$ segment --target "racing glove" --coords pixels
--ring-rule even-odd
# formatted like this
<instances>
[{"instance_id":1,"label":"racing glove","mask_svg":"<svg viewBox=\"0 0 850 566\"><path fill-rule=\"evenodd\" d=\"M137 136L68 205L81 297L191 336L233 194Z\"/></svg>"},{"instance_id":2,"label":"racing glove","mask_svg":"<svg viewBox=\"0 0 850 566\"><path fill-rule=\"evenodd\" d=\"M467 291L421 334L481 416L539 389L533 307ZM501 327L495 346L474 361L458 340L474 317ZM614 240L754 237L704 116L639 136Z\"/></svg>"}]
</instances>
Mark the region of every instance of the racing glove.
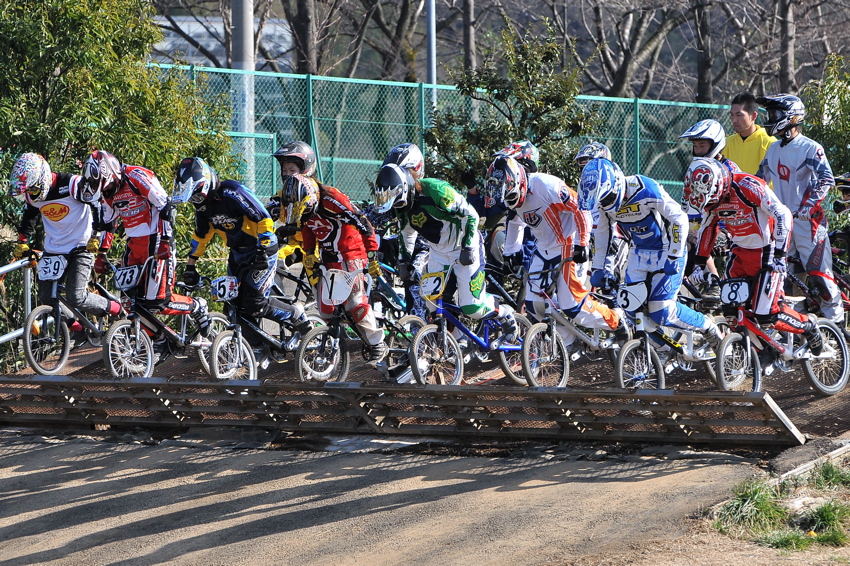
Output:
<instances>
[{"instance_id":1,"label":"racing glove","mask_svg":"<svg viewBox=\"0 0 850 566\"><path fill-rule=\"evenodd\" d=\"M98 253L100 248L100 242L99 238L95 237L91 237L88 241L86 245L86 251L93 254Z\"/></svg>"},{"instance_id":2,"label":"racing glove","mask_svg":"<svg viewBox=\"0 0 850 566\"><path fill-rule=\"evenodd\" d=\"M815 208L810 205L806 205L804 204L794 213L794 217L801 220L811 220Z\"/></svg>"},{"instance_id":3,"label":"racing glove","mask_svg":"<svg viewBox=\"0 0 850 566\"><path fill-rule=\"evenodd\" d=\"M187 265L184 270L183 277L183 283L187 286L192 287L197 286L200 282L200 276L196 269L196 265Z\"/></svg>"},{"instance_id":4,"label":"racing glove","mask_svg":"<svg viewBox=\"0 0 850 566\"><path fill-rule=\"evenodd\" d=\"M683 270L684 265L684 261L680 258L668 256L664 266L663 270L666 275L671 276L678 274Z\"/></svg>"},{"instance_id":5,"label":"racing glove","mask_svg":"<svg viewBox=\"0 0 850 566\"><path fill-rule=\"evenodd\" d=\"M93 270L98 274L103 274L107 273L108 269L109 262L106 254L101 252L97 256L94 263Z\"/></svg>"},{"instance_id":6,"label":"racing glove","mask_svg":"<svg viewBox=\"0 0 850 566\"><path fill-rule=\"evenodd\" d=\"M572 261L578 263L585 263L588 259L587 247L583 246L573 246L573 252Z\"/></svg>"},{"instance_id":7,"label":"racing glove","mask_svg":"<svg viewBox=\"0 0 850 566\"><path fill-rule=\"evenodd\" d=\"M15 260L19 260L30 251L29 245L25 242L20 242L15 245L13 252L13 257Z\"/></svg>"},{"instance_id":8,"label":"racing glove","mask_svg":"<svg viewBox=\"0 0 850 566\"><path fill-rule=\"evenodd\" d=\"M156 255L156 259L161 260L167 260L171 258L171 249L169 240L163 238L160 242Z\"/></svg>"},{"instance_id":9,"label":"racing glove","mask_svg":"<svg viewBox=\"0 0 850 566\"><path fill-rule=\"evenodd\" d=\"M380 263L377 259L370 259L369 261L367 270L369 274L375 279L383 275L382 269Z\"/></svg>"},{"instance_id":10,"label":"racing glove","mask_svg":"<svg viewBox=\"0 0 850 566\"><path fill-rule=\"evenodd\" d=\"M473 264L475 260L475 250L472 248L462 248L459 259L459 263L464 266L469 266Z\"/></svg>"},{"instance_id":11,"label":"racing glove","mask_svg":"<svg viewBox=\"0 0 850 566\"><path fill-rule=\"evenodd\" d=\"M306 254L302 260L303 265L310 283L314 287L318 285L319 279L319 270L317 269L318 259L315 254Z\"/></svg>"},{"instance_id":12,"label":"racing glove","mask_svg":"<svg viewBox=\"0 0 850 566\"><path fill-rule=\"evenodd\" d=\"M597 270L593 271L590 278L590 282L592 286L604 292L610 291L616 283L616 278L613 273L598 268Z\"/></svg>"}]
</instances>

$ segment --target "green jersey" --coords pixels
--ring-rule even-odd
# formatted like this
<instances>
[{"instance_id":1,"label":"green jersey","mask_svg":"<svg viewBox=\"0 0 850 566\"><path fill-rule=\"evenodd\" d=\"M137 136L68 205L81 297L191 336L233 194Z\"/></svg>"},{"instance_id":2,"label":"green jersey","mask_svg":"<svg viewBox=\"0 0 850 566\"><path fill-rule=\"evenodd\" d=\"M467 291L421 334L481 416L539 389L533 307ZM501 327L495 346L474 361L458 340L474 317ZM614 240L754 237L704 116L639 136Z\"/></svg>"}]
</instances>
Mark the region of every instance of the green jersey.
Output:
<instances>
[{"instance_id":1,"label":"green jersey","mask_svg":"<svg viewBox=\"0 0 850 566\"><path fill-rule=\"evenodd\" d=\"M472 246L473 238L478 225L479 217L474 208L447 182L438 179L426 178L420 180L421 192L416 195L411 210L399 213L406 246L410 251L417 231L429 242L431 249L444 253Z\"/></svg>"}]
</instances>

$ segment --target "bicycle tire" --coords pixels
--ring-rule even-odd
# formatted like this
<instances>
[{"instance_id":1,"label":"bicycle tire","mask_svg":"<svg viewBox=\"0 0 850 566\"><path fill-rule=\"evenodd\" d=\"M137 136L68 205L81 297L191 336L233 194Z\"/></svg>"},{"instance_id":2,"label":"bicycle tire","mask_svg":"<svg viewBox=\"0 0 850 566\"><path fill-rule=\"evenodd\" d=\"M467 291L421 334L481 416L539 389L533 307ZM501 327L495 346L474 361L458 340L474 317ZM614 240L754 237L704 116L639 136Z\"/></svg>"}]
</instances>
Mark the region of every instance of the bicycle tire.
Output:
<instances>
[{"instance_id":1,"label":"bicycle tire","mask_svg":"<svg viewBox=\"0 0 850 566\"><path fill-rule=\"evenodd\" d=\"M744 350L745 338L740 333L734 332L727 335L721 343L715 361L715 380L719 390L724 391L750 391L757 392L761 391L761 368L757 352L754 347L750 344L748 356Z\"/></svg>"},{"instance_id":2,"label":"bicycle tire","mask_svg":"<svg viewBox=\"0 0 850 566\"><path fill-rule=\"evenodd\" d=\"M516 384L522 386L527 386L528 383L523 371L522 350L510 352L498 350L497 355L498 362L505 375ZM526 316L516 313L514 317L516 321L518 329L516 339L509 344L521 346L524 342L524 337L533 324L530 321Z\"/></svg>"},{"instance_id":3,"label":"bicycle tire","mask_svg":"<svg viewBox=\"0 0 850 566\"><path fill-rule=\"evenodd\" d=\"M388 328L389 334L387 338L387 345L389 349L387 356L387 366L394 367L409 361L410 346L417 332L427 324L422 318L414 315L406 315L396 321ZM405 330L403 333L397 332L396 328Z\"/></svg>"},{"instance_id":4,"label":"bicycle tire","mask_svg":"<svg viewBox=\"0 0 850 566\"><path fill-rule=\"evenodd\" d=\"M238 379L257 380L257 363L251 346L244 336L240 335L237 343L235 331L227 330L217 334L210 349L210 364L211 376L220 380Z\"/></svg>"},{"instance_id":5,"label":"bicycle tire","mask_svg":"<svg viewBox=\"0 0 850 566\"><path fill-rule=\"evenodd\" d=\"M842 391L847 384L850 373L850 359L848 359L848 347L841 331L836 324L826 319L820 318L817 323L819 331L823 337L824 349L830 348L834 355L830 357L817 359L805 358L802 361L803 372L809 380L816 391L825 396L832 396Z\"/></svg>"},{"instance_id":6,"label":"bicycle tire","mask_svg":"<svg viewBox=\"0 0 850 566\"><path fill-rule=\"evenodd\" d=\"M554 387L563 388L567 386L570 368L569 353L560 334L545 323L538 323L531 326L523 340L522 357L523 372L530 387Z\"/></svg>"},{"instance_id":7,"label":"bicycle tire","mask_svg":"<svg viewBox=\"0 0 850 566\"><path fill-rule=\"evenodd\" d=\"M105 337L103 349L104 364L112 377L120 379L141 378L151 377L154 369L154 357L152 341L145 331L141 328L138 320L133 321L124 319L114 323L110 328Z\"/></svg>"},{"instance_id":8,"label":"bicycle tire","mask_svg":"<svg viewBox=\"0 0 850 566\"><path fill-rule=\"evenodd\" d=\"M343 382L347 380L350 366L350 354L348 344L343 329L338 329L341 335L341 339L334 339L330 334L330 326L321 326L313 329L303 337L296 352L296 368L298 377L302 381L332 381Z\"/></svg>"},{"instance_id":9,"label":"bicycle tire","mask_svg":"<svg viewBox=\"0 0 850 566\"><path fill-rule=\"evenodd\" d=\"M663 365L655 349L649 348L650 360L645 359L647 349L643 339L633 339L624 345L618 357L616 375L617 383L620 388L653 389L665 389L665 374Z\"/></svg>"},{"instance_id":10,"label":"bicycle tire","mask_svg":"<svg viewBox=\"0 0 850 566\"><path fill-rule=\"evenodd\" d=\"M68 360L70 353L70 332L64 319L60 314L58 338L56 332L56 321L53 315L54 307L47 305L41 305L31 311L25 322L24 329L24 353L26 361L36 374L47 375L54 375L61 372ZM34 331L37 326L38 331Z\"/></svg>"},{"instance_id":11,"label":"bicycle tire","mask_svg":"<svg viewBox=\"0 0 850 566\"><path fill-rule=\"evenodd\" d=\"M715 351L715 359L703 362L703 366L712 381L719 383L716 371L720 357ZM720 330L721 335L727 335L731 332L729 326L724 316L715 316L714 320ZM705 340L704 335L702 340Z\"/></svg>"},{"instance_id":12,"label":"bicycle tire","mask_svg":"<svg viewBox=\"0 0 850 566\"><path fill-rule=\"evenodd\" d=\"M230 325L230 321L223 313L215 312L210 312L210 333L208 338L212 341L222 332L228 329ZM209 348L199 347L195 350L203 370L208 375L213 376L211 368L211 355L212 347Z\"/></svg>"},{"instance_id":13,"label":"bicycle tire","mask_svg":"<svg viewBox=\"0 0 850 566\"><path fill-rule=\"evenodd\" d=\"M437 324L430 324L425 326L416 334L411 345L410 355L411 367L414 379L421 384L444 385L458 385L462 383L464 366L463 354L456 338L447 332L443 332Z\"/></svg>"}]
</instances>

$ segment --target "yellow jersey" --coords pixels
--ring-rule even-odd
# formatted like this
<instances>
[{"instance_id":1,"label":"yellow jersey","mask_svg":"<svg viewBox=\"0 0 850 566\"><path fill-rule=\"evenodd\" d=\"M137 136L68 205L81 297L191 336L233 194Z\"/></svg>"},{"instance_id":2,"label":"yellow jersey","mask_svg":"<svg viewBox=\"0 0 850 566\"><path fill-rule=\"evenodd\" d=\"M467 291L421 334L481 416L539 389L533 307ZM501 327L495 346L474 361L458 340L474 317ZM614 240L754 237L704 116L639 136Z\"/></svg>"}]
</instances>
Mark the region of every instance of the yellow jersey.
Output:
<instances>
[{"instance_id":1,"label":"yellow jersey","mask_svg":"<svg viewBox=\"0 0 850 566\"><path fill-rule=\"evenodd\" d=\"M754 133L744 139L737 133L727 136L726 141L726 146L722 152L725 157L736 163L743 172L755 175L756 174L769 146L778 140L775 137L769 136L766 131L762 126L757 125Z\"/></svg>"}]
</instances>

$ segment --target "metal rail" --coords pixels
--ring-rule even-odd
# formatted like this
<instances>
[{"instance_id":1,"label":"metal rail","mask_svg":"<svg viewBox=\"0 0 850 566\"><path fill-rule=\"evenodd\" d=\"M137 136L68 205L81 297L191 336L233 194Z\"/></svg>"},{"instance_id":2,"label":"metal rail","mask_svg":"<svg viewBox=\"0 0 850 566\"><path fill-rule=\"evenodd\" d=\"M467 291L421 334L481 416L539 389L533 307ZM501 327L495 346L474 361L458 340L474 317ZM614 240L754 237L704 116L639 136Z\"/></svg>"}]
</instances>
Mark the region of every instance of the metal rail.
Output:
<instances>
[{"instance_id":1,"label":"metal rail","mask_svg":"<svg viewBox=\"0 0 850 566\"><path fill-rule=\"evenodd\" d=\"M80 424L124 426L256 426L296 432L362 433L394 435L433 435L566 440L586 440L741 445L800 445L806 440L767 393L730 392L693 393L674 391L625 391L618 389L582 389L510 388L463 386L370 386L359 383L287 384L248 381L192 382L157 378L116 381L55 376L16 377L0 377L0 421L23 424Z\"/></svg>"},{"instance_id":2,"label":"metal rail","mask_svg":"<svg viewBox=\"0 0 850 566\"><path fill-rule=\"evenodd\" d=\"M32 269L25 269L24 276L24 321L32 309ZM0 268L0 277L19 269L30 267L32 262L28 259L17 260ZM23 335L23 328L18 328L0 336L0 344L19 338Z\"/></svg>"}]
</instances>

